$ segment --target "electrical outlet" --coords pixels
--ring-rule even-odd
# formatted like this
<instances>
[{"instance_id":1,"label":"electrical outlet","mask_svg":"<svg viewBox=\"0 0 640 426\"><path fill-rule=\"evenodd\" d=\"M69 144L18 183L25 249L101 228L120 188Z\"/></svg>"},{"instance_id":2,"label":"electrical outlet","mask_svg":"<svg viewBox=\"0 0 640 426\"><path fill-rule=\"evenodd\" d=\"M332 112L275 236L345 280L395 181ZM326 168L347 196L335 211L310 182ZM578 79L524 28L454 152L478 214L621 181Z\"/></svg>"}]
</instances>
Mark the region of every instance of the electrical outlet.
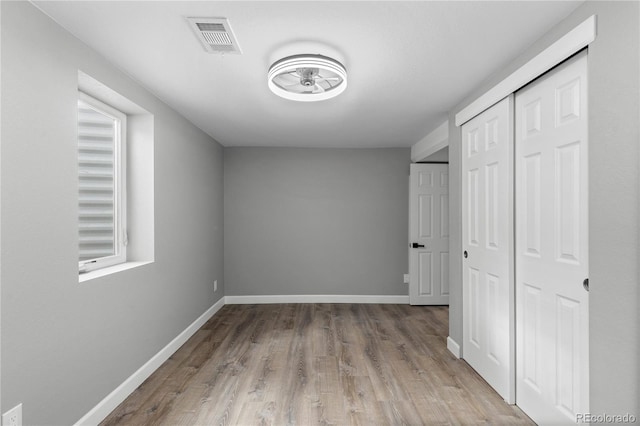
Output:
<instances>
[{"instance_id":1,"label":"electrical outlet","mask_svg":"<svg viewBox=\"0 0 640 426\"><path fill-rule=\"evenodd\" d=\"M404 274L403 277L404 281L403 282L407 284L410 282L410 275L408 274Z\"/></svg>"},{"instance_id":2,"label":"electrical outlet","mask_svg":"<svg viewBox=\"0 0 640 426\"><path fill-rule=\"evenodd\" d=\"M214 280L214 292L216 292L218 287L218 283L217 280Z\"/></svg>"},{"instance_id":3,"label":"electrical outlet","mask_svg":"<svg viewBox=\"0 0 640 426\"><path fill-rule=\"evenodd\" d=\"M10 410L6 412L2 415L2 426L22 426L22 405L21 403Z\"/></svg>"}]
</instances>

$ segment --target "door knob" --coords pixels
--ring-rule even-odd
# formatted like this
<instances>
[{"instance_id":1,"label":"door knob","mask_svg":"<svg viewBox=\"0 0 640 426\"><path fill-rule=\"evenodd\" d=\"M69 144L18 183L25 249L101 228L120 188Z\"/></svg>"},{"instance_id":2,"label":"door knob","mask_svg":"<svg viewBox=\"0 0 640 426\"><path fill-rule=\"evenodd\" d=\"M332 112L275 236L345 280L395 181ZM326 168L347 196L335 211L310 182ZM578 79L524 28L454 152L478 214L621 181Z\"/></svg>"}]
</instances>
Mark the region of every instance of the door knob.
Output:
<instances>
[{"instance_id":1,"label":"door knob","mask_svg":"<svg viewBox=\"0 0 640 426\"><path fill-rule=\"evenodd\" d=\"M411 247L414 248L424 248L425 246L414 242L414 243L411 244Z\"/></svg>"},{"instance_id":2,"label":"door knob","mask_svg":"<svg viewBox=\"0 0 640 426\"><path fill-rule=\"evenodd\" d=\"M587 277L585 280L584 278L583 285L584 288L588 293L589 289L589 280Z\"/></svg>"},{"instance_id":3,"label":"door knob","mask_svg":"<svg viewBox=\"0 0 640 426\"><path fill-rule=\"evenodd\" d=\"M464 258L466 259L468 256L468 252L465 250L463 253Z\"/></svg>"}]
</instances>

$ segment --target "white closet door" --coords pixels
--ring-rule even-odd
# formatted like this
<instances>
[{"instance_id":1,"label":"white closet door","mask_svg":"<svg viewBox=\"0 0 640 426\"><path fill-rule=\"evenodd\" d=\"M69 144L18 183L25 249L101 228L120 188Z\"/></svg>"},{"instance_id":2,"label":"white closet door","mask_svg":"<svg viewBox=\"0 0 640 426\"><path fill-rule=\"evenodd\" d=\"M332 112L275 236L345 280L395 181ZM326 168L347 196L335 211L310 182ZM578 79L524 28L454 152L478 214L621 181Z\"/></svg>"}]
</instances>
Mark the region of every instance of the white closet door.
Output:
<instances>
[{"instance_id":1,"label":"white closet door","mask_svg":"<svg viewBox=\"0 0 640 426\"><path fill-rule=\"evenodd\" d=\"M410 164L410 244L409 253L410 287L410 305L449 305L449 216L448 164Z\"/></svg>"},{"instance_id":2,"label":"white closet door","mask_svg":"<svg viewBox=\"0 0 640 426\"><path fill-rule=\"evenodd\" d=\"M462 126L462 149L463 262L463 357L507 402L514 403L513 340L514 323L513 274L512 260L513 246L513 127L513 96L509 96Z\"/></svg>"},{"instance_id":3,"label":"white closet door","mask_svg":"<svg viewBox=\"0 0 640 426\"><path fill-rule=\"evenodd\" d=\"M517 358L517 403L533 420L542 425L576 424L576 413L589 413L588 328L588 292L583 286L583 280L588 277L587 108L587 55L583 52L516 93L516 266Z\"/></svg>"}]
</instances>

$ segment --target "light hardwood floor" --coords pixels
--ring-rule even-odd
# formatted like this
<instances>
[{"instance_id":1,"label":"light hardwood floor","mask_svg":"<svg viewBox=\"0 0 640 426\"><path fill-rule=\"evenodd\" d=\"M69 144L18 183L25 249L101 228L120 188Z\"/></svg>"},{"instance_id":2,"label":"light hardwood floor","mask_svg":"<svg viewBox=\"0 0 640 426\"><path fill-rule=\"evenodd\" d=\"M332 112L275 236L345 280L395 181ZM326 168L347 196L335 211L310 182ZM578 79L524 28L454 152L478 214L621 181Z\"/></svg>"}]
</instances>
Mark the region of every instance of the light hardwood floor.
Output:
<instances>
[{"instance_id":1,"label":"light hardwood floor","mask_svg":"<svg viewBox=\"0 0 640 426\"><path fill-rule=\"evenodd\" d=\"M326 304L274 304L270 305L226 305L108 417L101 425L346 425L533 424L517 407L509 405L463 361L455 358L446 348L448 329L448 308L398 305Z\"/></svg>"}]
</instances>

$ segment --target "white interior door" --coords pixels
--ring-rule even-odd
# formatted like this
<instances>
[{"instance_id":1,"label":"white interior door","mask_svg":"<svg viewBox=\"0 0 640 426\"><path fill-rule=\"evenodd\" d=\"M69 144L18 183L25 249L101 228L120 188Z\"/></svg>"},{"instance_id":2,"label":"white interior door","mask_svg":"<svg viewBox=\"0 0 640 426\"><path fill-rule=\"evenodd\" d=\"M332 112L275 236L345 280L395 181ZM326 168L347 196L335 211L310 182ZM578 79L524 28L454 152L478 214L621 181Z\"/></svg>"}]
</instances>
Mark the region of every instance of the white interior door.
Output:
<instances>
[{"instance_id":1,"label":"white interior door","mask_svg":"<svg viewBox=\"0 0 640 426\"><path fill-rule=\"evenodd\" d=\"M409 231L410 243L409 254L410 286L410 305L449 305L449 221L448 164L410 164L410 227Z\"/></svg>"},{"instance_id":2,"label":"white interior door","mask_svg":"<svg viewBox=\"0 0 640 426\"><path fill-rule=\"evenodd\" d=\"M513 348L514 320L513 252L514 248L513 215L513 96L509 96L462 126L462 157L463 265L463 358L509 403L515 402L514 389Z\"/></svg>"},{"instance_id":3,"label":"white interior door","mask_svg":"<svg viewBox=\"0 0 640 426\"><path fill-rule=\"evenodd\" d=\"M589 413L588 328L588 292L583 286L583 280L588 277L587 106L587 58L586 50L516 93L516 244L517 376L517 404L538 424L576 424L576 413Z\"/></svg>"}]
</instances>

